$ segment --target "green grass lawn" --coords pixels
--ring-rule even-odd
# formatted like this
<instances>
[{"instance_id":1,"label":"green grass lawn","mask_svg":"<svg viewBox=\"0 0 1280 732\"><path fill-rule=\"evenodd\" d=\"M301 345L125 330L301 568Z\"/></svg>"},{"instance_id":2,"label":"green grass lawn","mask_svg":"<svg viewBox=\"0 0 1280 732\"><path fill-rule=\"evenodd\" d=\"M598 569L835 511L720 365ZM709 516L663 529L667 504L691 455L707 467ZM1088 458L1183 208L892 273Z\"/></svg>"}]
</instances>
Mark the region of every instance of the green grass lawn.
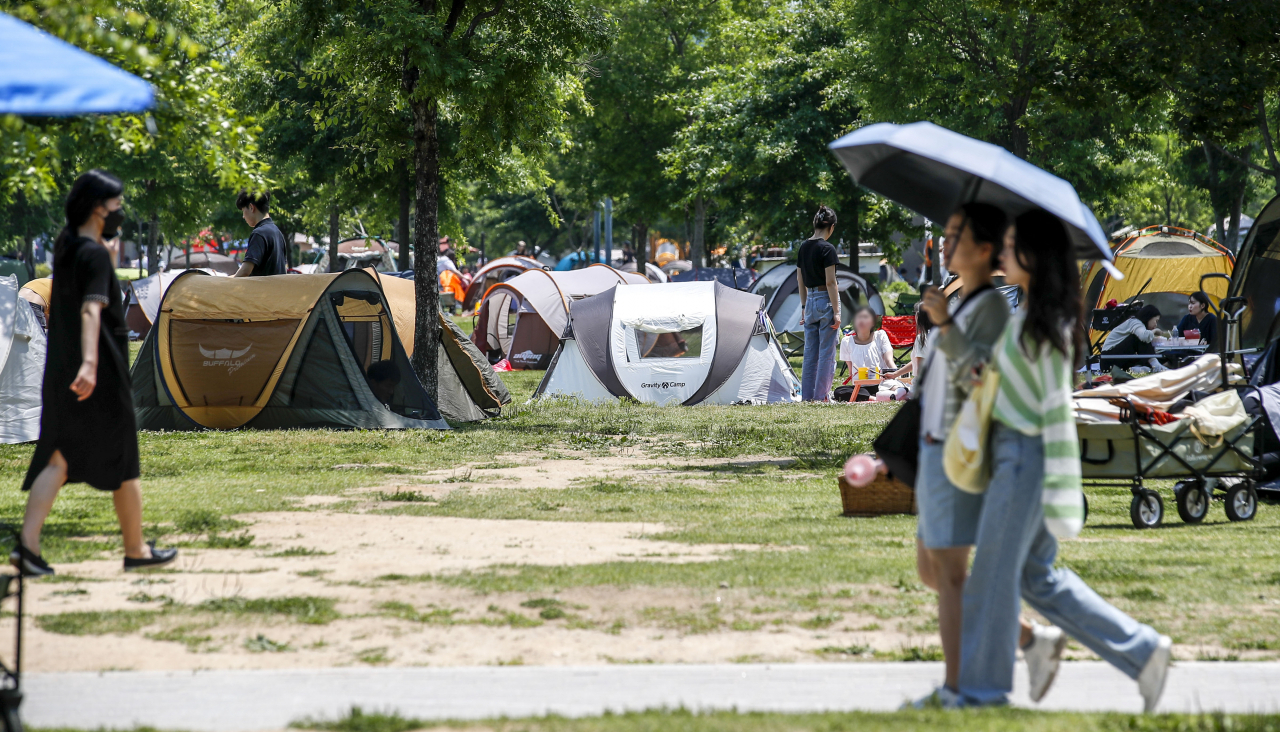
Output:
<instances>
[{"instance_id":1,"label":"green grass lawn","mask_svg":"<svg viewBox=\"0 0 1280 732\"><path fill-rule=\"evenodd\" d=\"M835 476L847 455L867 449L895 408L894 404L667 408L635 404L592 406L566 400L525 404L542 372L503 373L516 401L503 417L446 431L325 431L144 433L140 436L148 533L155 536L204 525L211 547L253 540L230 523L217 527L224 517L253 511L295 510L288 497L332 494L430 470L482 463L517 453L566 458L619 455L644 456L657 468L676 458L707 458L719 464L675 470L655 477L575 481L565 489L470 488L463 472L456 490L437 502L390 503L374 511L416 515L552 521L616 521L660 523L669 528L663 539L692 543L730 543L784 550L731 552L722 561L685 563L615 562L561 566L497 566L441 576L384 576L375 581L384 585L428 582L480 591L553 592L571 587L747 588L764 614L779 609L801 613L817 628L846 614L871 614L899 627L927 633L934 626L933 596L917 582L914 566L914 517L842 518ZM1255 522L1227 523L1219 503L1200 527L1180 524L1170 502L1166 527L1141 533L1130 526L1128 490L1106 489L1090 491L1091 517L1080 539L1064 544L1061 559L1118 606L1186 644L1211 649L1191 652L1210 659L1275 658L1280 648L1280 510L1263 505ZM119 545L109 497L78 485L61 496L47 526L45 552L54 564L82 559ZM757 622L748 617L728 617L711 608L701 615L659 620L702 632ZM31 445L0 446L0 472L15 486L28 466ZM0 520L18 522L24 497L15 490L0 496ZM788 462L727 462L754 457L792 459Z\"/></svg>"},{"instance_id":2,"label":"green grass lawn","mask_svg":"<svg viewBox=\"0 0 1280 732\"><path fill-rule=\"evenodd\" d=\"M411 732L418 730L497 732L927 732L963 729L967 732L1277 732L1280 728L1280 717L1273 715L1194 715L1174 714L1147 716L1116 714L1050 713L1013 709L879 713L838 713L800 714L715 712L697 713L681 710L648 711L569 719L555 716L517 719L427 721L403 717L394 713L364 713L356 709L336 720L299 720L292 725L295 729L331 732ZM32 732L78 732L74 730L43 728Z\"/></svg>"},{"instance_id":3,"label":"green grass lawn","mask_svg":"<svg viewBox=\"0 0 1280 732\"><path fill-rule=\"evenodd\" d=\"M1227 732L1271 732L1280 729L1280 717L1265 715L1179 715L1141 716L1117 714L1048 713L1009 709L992 709L960 712L935 711L886 713L841 713L803 714L664 711L619 714L575 719L552 717L474 721L451 721L439 724L439 729L505 732L918 732L963 729L972 732ZM329 721L301 720L293 725L300 729L317 729L329 732L406 732L438 728L433 723L401 717L395 714L366 714L357 709L339 719Z\"/></svg>"}]
</instances>

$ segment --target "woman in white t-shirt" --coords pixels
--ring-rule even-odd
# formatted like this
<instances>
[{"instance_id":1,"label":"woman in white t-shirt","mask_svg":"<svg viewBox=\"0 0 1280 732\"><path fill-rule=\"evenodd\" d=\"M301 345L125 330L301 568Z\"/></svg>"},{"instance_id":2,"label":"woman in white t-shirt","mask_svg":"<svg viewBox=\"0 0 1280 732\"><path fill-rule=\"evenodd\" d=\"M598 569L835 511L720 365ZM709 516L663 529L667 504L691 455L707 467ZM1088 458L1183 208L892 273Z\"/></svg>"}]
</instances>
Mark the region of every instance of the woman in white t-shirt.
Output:
<instances>
[{"instance_id":1,"label":"woman in white t-shirt","mask_svg":"<svg viewBox=\"0 0 1280 732\"><path fill-rule=\"evenodd\" d=\"M859 367L867 368L870 376L877 369L881 376L889 376L897 372L893 357L893 349L886 333L878 327L878 317L868 306L863 305L854 310L852 322L855 330L841 340L839 356L848 366L852 375L856 380ZM862 386L852 400L857 401L865 401L873 398L875 391L873 387Z\"/></svg>"}]
</instances>

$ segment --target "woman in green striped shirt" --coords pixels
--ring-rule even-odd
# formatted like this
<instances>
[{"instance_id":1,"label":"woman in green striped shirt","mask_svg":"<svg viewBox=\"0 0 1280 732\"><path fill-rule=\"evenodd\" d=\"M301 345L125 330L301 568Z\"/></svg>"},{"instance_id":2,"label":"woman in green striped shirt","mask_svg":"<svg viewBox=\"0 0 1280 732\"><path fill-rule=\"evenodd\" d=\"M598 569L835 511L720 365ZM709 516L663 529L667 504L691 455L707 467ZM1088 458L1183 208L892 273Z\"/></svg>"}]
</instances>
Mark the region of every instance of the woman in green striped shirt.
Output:
<instances>
[{"instance_id":1,"label":"woman in green striped shirt","mask_svg":"<svg viewBox=\"0 0 1280 732\"><path fill-rule=\"evenodd\" d=\"M1072 389L1076 355L1084 352L1081 296L1078 271L1067 231L1057 218L1039 209L1020 215L1007 233L1001 259L1007 283L1019 285L1025 294L1023 303L1010 319L993 352L991 366L1001 380L992 412L990 455L992 472L979 520L971 573L963 591L959 693L963 705L1004 704L1011 689L1017 648L1021 644L1029 654L1046 650L1017 625L1022 599L1058 627L1138 682L1147 712L1153 710L1161 693L1170 659L1171 640L1108 604L1069 569L1056 567L1057 538L1072 538L1082 529L1083 511L1078 439L1072 412ZM1059 635L1049 667L1055 669L1066 641ZM1042 696L1052 676L1036 686Z\"/></svg>"}]
</instances>

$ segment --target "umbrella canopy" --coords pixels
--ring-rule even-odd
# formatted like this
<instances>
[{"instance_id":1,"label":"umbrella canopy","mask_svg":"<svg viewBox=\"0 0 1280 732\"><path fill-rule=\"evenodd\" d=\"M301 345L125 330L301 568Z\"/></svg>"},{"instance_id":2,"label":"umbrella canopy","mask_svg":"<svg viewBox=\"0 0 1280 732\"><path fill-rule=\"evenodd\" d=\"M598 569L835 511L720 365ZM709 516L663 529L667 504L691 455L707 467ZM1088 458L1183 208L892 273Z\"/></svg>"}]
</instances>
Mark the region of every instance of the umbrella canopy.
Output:
<instances>
[{"instance_id":1,"label":"umbrella canopy","mask_svg":"<svg viewBox=\"0 0 1280 732\"><path fill-rule=\"evenodd\" d=\"M1013 217L1037 207L1056 215L1066 226L1078 258L1110 261L1112 257L1105 234L1091 211L1081 202L1072 184L1021 159L1001 147L964 136L925 121L906 125L879 123L856 130L829 145L857 183L935 221L945 222L958 205L972 201L995 205Z\"/></svg>"},{"instance_id":2,"label":"umbrella canopy","mask_svg":"<svg viewBox=\"0 0 1280 732\"><path fill-rule=\"evenodd\" d=\"M37 116L63 116L76 114L142 111L152 106L154 95L151 85L97 57L8 15L0 13L0 113Z\"/></svg>"}]
</instances>

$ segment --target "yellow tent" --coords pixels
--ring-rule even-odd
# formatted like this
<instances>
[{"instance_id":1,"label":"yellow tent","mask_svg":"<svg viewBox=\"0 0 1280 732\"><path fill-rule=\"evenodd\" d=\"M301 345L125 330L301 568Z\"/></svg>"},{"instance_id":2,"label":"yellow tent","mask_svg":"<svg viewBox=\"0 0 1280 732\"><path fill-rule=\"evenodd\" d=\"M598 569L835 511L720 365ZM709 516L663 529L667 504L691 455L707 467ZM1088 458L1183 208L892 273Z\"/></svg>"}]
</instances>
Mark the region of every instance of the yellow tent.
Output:
<instances>
[{"instance_id":1,"label":"yellow tent","mask_svg":"<svg viewBox=\"0 0 1280 732\"><path fill-rule=\"evenodd\" d=\"M1114 265L1125 275L1123 280L1114 279L1096 262L1090 262L1085 268L1082 279L1086 286L1085 307L1091 309L1101 308L1112 299L1123 303L1135 297L1160 309L1162 327L1173 327L1187 311L1187 296L1201 289L1201 279L1204 274L1219 273L1231 277L1235 261L1233 255L1218 243L1194 232L1170 226L1151 226L1136 232L1114 249ZM1227 279L1217 277L1204 280L1204 289L1214 303L1226 297L1229 283ZM1091 332L1091 341L1101 334Z\"/></svg>"}]
</instances>

